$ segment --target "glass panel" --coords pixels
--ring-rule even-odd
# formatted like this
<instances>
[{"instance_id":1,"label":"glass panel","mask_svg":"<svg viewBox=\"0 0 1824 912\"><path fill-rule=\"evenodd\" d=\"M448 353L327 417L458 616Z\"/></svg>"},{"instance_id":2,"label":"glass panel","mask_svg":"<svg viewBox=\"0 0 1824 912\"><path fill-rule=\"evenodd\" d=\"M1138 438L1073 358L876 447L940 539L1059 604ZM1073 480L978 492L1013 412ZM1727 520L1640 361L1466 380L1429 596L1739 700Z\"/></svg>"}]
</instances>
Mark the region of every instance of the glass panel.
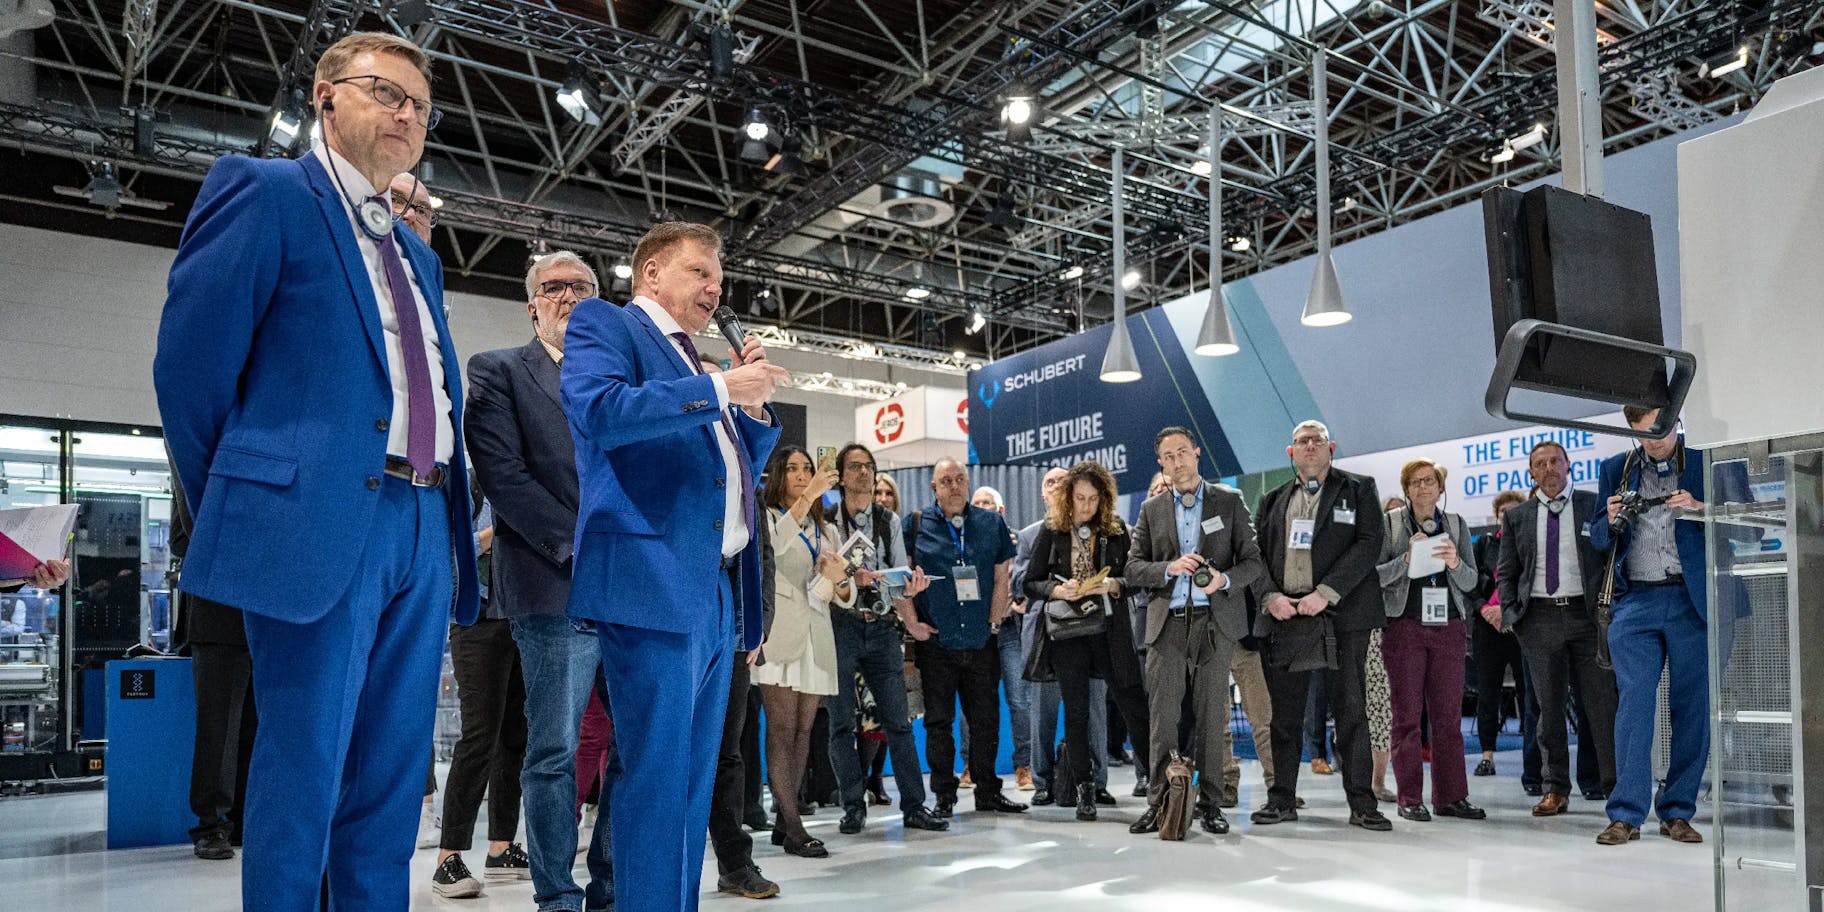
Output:
<instances>
[{"instance_id":1,"label":"glass panel","mask_svg":"<svg viewBox=\"0 0 1824 912\"><path fill-rule=\"evenodd\" d=\"M41 590L29 586L15 592L0 594L0 753L49 752L59 749L62 724L58 698L64 665L62 659L61 616L66 590ZM59 446L52 431L0 425L0 509L61 503L59 483Z\"/></svg>"},{"instance_id":2,"label":"glass panel","mask_svg":"<svg viewBox=\"0 0 1824 912\"><path fill-rule=\"evenodd\" d=\"M106 661L121 658L128 648L143 642L165 649L170 641L168 528L170 517L170 477L162 442L157 436L79 431L72 436L72 478L75 502L81 504L73 550L77 558L74 572L75 598L70 650L73 681L72 714L81 740L105 738L105 685L102 673Z\"/></svg>"},{"instance_id":3,"label":"glass panel","mask_svg":"<svg viewBox=\"0 0 1824 912\"><path fill-rule=\"evenodd\" d=\"M1793 576L1790 495L1806 473L1794 471L1807 457L1775 455L1756 473L1745 459L1714 460L1708 474L1712 519L1706 532L1713 573L1710 581L1713 724L1718 909L1795 908L1803 895L1795 830L1795 692L1801 692L1793 649L1802 626L1790 591Z\"/></svg>"}]
</instances>

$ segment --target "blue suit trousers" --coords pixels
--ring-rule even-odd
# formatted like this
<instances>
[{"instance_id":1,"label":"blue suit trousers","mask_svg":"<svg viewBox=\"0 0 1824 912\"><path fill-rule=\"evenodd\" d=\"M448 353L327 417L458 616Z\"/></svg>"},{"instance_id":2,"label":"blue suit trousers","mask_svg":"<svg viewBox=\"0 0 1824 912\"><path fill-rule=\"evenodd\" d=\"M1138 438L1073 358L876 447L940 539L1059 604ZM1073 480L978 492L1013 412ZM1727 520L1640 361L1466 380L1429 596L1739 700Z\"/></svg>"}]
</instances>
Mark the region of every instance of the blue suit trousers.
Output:
<instances>
[{"instance_id":1,"label":"blue suit trousers","mask_svg":"<svg viewBox=\"0 0 1824 912\"><path fill-rule=\"evenodd\" d=\"M1709 745L1709 695L1707 626L1683 585L1645 587L1635 584L1616 601L1608 637L1619 694L1615 725L1617 780L1606 807L1609 818L1639 827L1643 824L1651 803L1661 822L1694 817L1696 796L1704 775ZM1668 774L1654 803L1652 758L1658 686L1664 670L1669 672L1671 750Z\"/></svg>"},{"instance_id":2,"label":"blue suit trousers","mask_svg":"<svg viewBox=\"0 0 1824 912\"><path fill-rule=\"evenodd\" d=\"M386 475L354 581L338 603L317 621L295 624L247 612L245 622L260 722L252 756L247 797L242 878L244 908L288 912L315 912L323 874L328 871L331 910L404 910L410 906L410 872L422 795L416 785L425 771L454 590L454 553L446 492Z\"/></svg>"},{"instance_id":3,"label":"blue suit trousers","mask_svg":"<svg viewBox=\"0 0 1824 912\"><path fill-rule=\"evenodd\" d=\"M603 666L621 763L621 778L614 786L611 830L620 835L611 846L617 912L695 912L736 639L733 596L728 573L718 573L719 610L714 613L715 628L676 633L597 621Z\"/></svg>"}]
</instances>

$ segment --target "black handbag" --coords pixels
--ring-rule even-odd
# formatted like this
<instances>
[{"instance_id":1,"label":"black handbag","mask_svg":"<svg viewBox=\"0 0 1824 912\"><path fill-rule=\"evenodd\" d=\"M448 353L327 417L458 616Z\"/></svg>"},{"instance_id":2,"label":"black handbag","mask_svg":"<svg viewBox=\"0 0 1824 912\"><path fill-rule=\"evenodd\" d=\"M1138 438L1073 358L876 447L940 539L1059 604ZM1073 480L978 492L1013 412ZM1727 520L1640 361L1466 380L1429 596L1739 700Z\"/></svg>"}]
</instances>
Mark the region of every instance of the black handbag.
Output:
<instances>
[{"instance_id":1,"label":"black handbag","mask_svg":"<svg viewBox=\"0 0 1824 912\"><path fill-rule=\"evenodd\" d=\"M1093 596L1089 598L1072 601L1061 599L1049 599L1044 604L1047 635L1051 640L1065 640L1105 633L1110 612L1106 596Z\"/></svg>"},{"instance_id":2,"label":"black handbag","mask_svg":"<svg viewBox=\"0 0 1824 912\"><path fill-rule=\"evenodd\" d=\"M1042 612L1034 620L1035 634L1025 645L1025 660L1022 678L1028 682L1041 683L1054 683L1057 679L1051 664L1050 653L1050 639L1047 633L1048 620Z\"/></svg>"}]
</instances>

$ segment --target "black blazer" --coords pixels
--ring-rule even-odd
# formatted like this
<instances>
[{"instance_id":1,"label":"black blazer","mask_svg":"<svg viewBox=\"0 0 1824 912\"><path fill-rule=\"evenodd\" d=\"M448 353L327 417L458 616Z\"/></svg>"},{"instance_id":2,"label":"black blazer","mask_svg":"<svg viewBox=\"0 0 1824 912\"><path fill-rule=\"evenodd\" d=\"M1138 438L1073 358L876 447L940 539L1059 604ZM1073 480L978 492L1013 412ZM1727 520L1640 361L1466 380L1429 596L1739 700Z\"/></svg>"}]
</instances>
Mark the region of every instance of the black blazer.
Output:
<instances>
[{"instance_id":1,"label":"black blazer","mask_svg":"<svg viewBox=\"0 0 1824 912\"><path fill-rule=\"evenodd\" d=\"M1386 531L1381 499L1374 479L1331 467L1319 495L1311 553L1314 584L1332 588L1342 598L1331 610L1335 628L1340 631L1372 630L1385 626L1386 618L1377 569ZM1262 619L1271 617L1264 612L1268 594L1281 591L1284 581L1288 528L1285 516L1288 504L1299 483L1296 476L1264 496L1255 515L1258 544L1269 572L1256 586L1257 601L1262 607ZM1353 522L1339 521L1337 511L1353 512Z\"/></svg>"},{"instance_id":2,"label":"black blazer","mask_svg":"<svg viewBox=\"0 0 1824 912\"><path fill-rule=\"evenodd\" d=\"M179 565L179 585L173 588L172 594L176 608L176 624L172 640L177 645L207 644L233 646L245 649L247 645L243 613L237 608L181 591L181 563L186 555L194 523L183 490L180 476L173 463L170 475L173 491L171 523L167 548Z\"/></svg>"},{"instance_id":3,"label":"black blazer","mask_svg":"<svg viewBox=\"0 0 1824 912\"><path fill-rule=\"evenodd\" d=\"M1532 593L1531 587L1537 563L1537 516L1543 505L1534 495L1508 511L1503 518L1498 564L1498 588L1505 629L1510 629L1523 617ZM1592 604L1600 586L1605 565L1603 555L1595 549L1588 534L1589 520L1598 509L1596 493L1573 489L1571 496L1572 521L1562 526L1562 534L1576 535L1580 575L1587 604Z\"/></svg>"},{"instance_id":4,"label":"black blazer","mask_svg":"<svg viewBox=\"0 0 1824 912\"><path fill-rule=\"evenodd\" d=\"M464 421L466 445L479 486L495 510L490 593L492 609L504 617L565 614L571 587L571 562L577 519L579 495L573 440L561 400L559 368L537 338L522 347L476 353L468 363L468 390Z\"/></svg>"},{"instance_id":5,"label":"black blazer","mask_svg":"<svg viewBox=\"0 0 1824 912\"><path fill-rule=\"evenodd\" d=\"M1120 534L1098 537L1095 565L1111 567L1110 577L1120 583L1121 596L1110 600L1112 610L1105 635L1110 657L1110 684L1129 688L1143 683L1143 675L1134 643L1129 601L1132 596L1124 576L1131 539L1125 528ZM1042 524L1032 544L1031 558L1022 585L1028 601L1028 611L1041 611L1056 582L1055 577L1072 578L1070 536Z\"/></svg>"},{"instance_id":6,"label":"black blazer","mask_svg":"<svg viewBox=\"0 0 1824 912\"><path fill-rule=\"evenodd\" d=\"M1499 555L1500 536L1492 532L1487 532L1474 540L1473 551L1478 577L1477 589L1473 592L1475 605L1478 609L1487 603L1496 591L1495 579Z\"/></svg>"}]
</instances>

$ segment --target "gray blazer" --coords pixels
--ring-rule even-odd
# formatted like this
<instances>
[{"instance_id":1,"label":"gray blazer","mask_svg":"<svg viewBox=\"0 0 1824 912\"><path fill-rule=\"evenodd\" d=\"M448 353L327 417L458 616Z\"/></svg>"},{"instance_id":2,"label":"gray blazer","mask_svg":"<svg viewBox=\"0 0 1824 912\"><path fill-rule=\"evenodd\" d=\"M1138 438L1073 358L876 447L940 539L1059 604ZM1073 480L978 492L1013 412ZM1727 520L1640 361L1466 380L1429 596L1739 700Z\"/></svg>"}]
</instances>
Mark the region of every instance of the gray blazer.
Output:
<instances>
[{"instance_id":1,"label":"gray blazer","mask_svg":"<svg viewBox=\"0 0 1824 912\"><path fill-rule=\"evenodd\" d=\"M1382 547L1380 561L1377 565L1386 614L1390 619L1404 613L1410 592L1411 581L1408 577L1410 540L1415 531L1410 522L1411 511L1405 508L1386 512L1387 534ZM1456 569L1445 572L1453 614L1467 618L1472 609L1478 581L1474 552L1465 522L1458 514L1444 513L1445 527L1458 549L1460 563Z\"/></svg>"},{"instance_id":2,"label":"gray blazer","mask_svg":"<svg viewBox=\"0 0 1824 912\"><path fill-rule=\"evenodd\" d=\"M1253 529L1252 519L1238 489L1211 482L1204 482L1202 521L1221 518L1220 528L1202 534L1197 550L1212 566L1230 576L1230 588L1210 596L1210 608L1219 630L1236 642L1251 632L1245 590L1263 576L1266 568ZM1167 621L1174 580L1166 576L1166 566L1181 555L1173 504L1175 493L1169 491L1145 500L1134 528L1125 575L1128 587L1149 592L1144 644L1151 647Z\"/></svg>"}]
</instances>

